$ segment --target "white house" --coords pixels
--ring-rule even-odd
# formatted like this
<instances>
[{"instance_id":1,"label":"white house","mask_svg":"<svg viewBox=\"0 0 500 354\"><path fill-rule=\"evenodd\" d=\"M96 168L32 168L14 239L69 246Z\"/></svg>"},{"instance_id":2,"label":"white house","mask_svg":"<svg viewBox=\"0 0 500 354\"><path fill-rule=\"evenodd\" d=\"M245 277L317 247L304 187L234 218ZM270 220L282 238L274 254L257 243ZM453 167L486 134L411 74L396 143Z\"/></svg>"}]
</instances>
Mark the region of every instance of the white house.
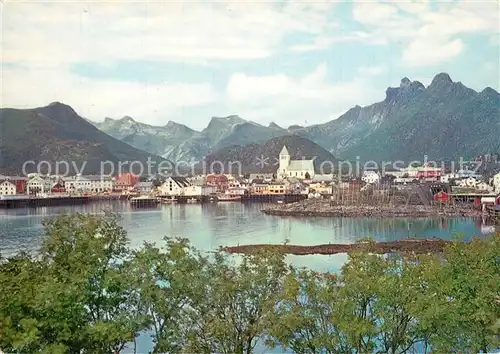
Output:
<instances>
[{"instance_id":1,"label":"white house","mask_svg":"<svg viewBox=\"0 0 500 354\"><path fill-rule=\"evenodd\" d=\"M496 192L500 192L500 172L495 175L494 174L493 181L493 185L495 189Z\"/></svg>"},{"instance_id":2,"label":"white house","mask_svg":"<svg viewBox=\"0 0 500 354\"><path fill-rule=\"evenodd\" d=\"M149 181L144 181L146 182L138 182L135 187L136 190L142 194L148 194L152 192L154 185L153 187L153 182Z\"/></svg>"},{"instance_id":3,"label":"white house","mask_svg":"<svg viewBox=\"0 0 500 354\"><path fill-rule=\"evenodd\" d=\"M8 180L0 180L0 195L15 195L17 192L16 185L12 183Z\"/></svg>"},{"instance_id":4,"label":"white house","mask_svg":"<svg viewBox=\"0 0 500 354\"><path fill-rule=\"evenodd\" d=\"M89 192L91 188L90 184L90 180L88 180L80 175L76 175L78 176L75 176L63 178L64 186L67 192L70 193L76 193Z\"/></svg>"},{"instance_id":5,"label":"white house","mask_svg":"<svg viewBox=\"0 0 500 354\"><path fill-rule=\"evenodd\" d=\"M158 187L158 193L163 196L177 196L184 195L184 189L192 185L186 178L182 177L168 177L162 185Z\"/></svg>"},{"instance_id":6,"label":"white house","mask_svg":"<svg viewBox=\"0 0 500 354\"><path fill-rule=\"evenodd\" d=\"M315 174L314 169L314 160L291 160L291 157L285 145L283 148L279 155L279 164L278 175L283 179L287 177L294 177L302 179L309 179L313 178Z\"/></svg>"},{"instance_id":7,"label":"white house","mask_svg":"<svg viewBox=\"0 0 500 354\"><path fill-rule=\"evenodd\" d=\"M378 183L380 179L380 175L377 172L373 171L365 171L363 172L362 181L368 184L373 184Z\"/></svg>"},{"instance_id":8,"label":"white house","mask_svg":"<svg viewBox=\"0 0 500 354\"><path fill-rule=\"evenodd\" d=\"M90 181L90 191L93 192L110 192L112 191L114 186L114 182L113 178L109 176L93 175L86 175L85 178Z\"/></svg>"},{"instance_id":9,"label":"white house","mask_svg":"<svg viewBox=\"0 0 500 354\"><path fill-rule=\"evenodd\" d=\"M207 196L213 193L216 193L217 189L215 186L205 185L190 185L183 188L183 194L186 196Z\"/></svg>"},{"instance_id":10,"label":"white house","mask_svg":"<svg viewBox=\"0 0 500 354\"><path fill-rule=\"evenodd\" d=\"M47 178L43 178L42 176L38 175L34 175L33 177L29 179L26 185L26 194L30 194L49 193L51 188L52 184L51 180Z\"/></svg>"},{"instance_id":11,"label":"white house","mask_svg":"<svg viewBox=\"0 0 500 354\"><path fill-rule=\"evenodd\" d=\"M63 179L65 189L69 193L77 193L100 192L110 192L113 190L113 186L114 182L112 178L107 176L93 175L88 175L84 176L80 175L69 177Z\"/></svg>"},{"instance_id":12,"label":"white house","mask_svg":"<svg viewBox=\"0 0 500 354\"><path fill-rule=\"evenodd\" d=\"M484 182L479 182L478 184L477 182L476 188L477 190L484 191L492 192L493 191L493 187Z\"/></svg>"}]
</instances>

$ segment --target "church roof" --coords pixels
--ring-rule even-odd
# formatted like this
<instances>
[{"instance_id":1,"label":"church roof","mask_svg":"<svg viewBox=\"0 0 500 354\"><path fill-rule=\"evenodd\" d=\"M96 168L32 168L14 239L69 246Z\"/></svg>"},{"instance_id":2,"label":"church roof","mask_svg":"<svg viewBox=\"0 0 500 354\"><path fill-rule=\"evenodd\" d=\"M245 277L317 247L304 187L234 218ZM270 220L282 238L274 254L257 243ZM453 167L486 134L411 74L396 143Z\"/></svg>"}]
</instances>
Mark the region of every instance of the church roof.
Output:
<instances>
[{"instance_id":1,"label":"church roof","mask_svg":"<svg viewBox=\"0 0 500 354\"><path fill-rule=\"evenodd\" d=\"M314 161L312 160L291 160L287 168L287 171L314 171Z\"/></svg>"},{"instance_id":2,"label":"church roof","mask_svg":"<svg viewBox=\"0 0 500 354\"><path fill-rule=\"evenodd\" d=\"M285 145L284 145L280 153L280 155L289 155L289 153Z\"/></svg>"}]
</instances>

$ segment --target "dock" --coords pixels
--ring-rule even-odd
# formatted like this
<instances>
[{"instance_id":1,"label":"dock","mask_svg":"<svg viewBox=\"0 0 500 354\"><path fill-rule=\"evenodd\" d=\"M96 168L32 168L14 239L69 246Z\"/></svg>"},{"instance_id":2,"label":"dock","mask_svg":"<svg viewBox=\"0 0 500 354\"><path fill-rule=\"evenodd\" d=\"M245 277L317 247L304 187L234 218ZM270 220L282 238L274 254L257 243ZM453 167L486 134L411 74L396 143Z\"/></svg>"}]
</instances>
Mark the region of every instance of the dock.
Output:
<instances>
[{"instance_id":1,"label":"dock","mask_svg":"<svg viewBox=\"0 0 500 354\"><path fill-rule=\"evenodd\" d=\"M4 198L0 199L0 208L8 209L9 208L21 208L26 207L31 208L53 206L78 205L86 204L95 199L87 196L76 196L74 197L55 197L37 198L33 197L21 198Z\"/></svg>"}]
</instances>

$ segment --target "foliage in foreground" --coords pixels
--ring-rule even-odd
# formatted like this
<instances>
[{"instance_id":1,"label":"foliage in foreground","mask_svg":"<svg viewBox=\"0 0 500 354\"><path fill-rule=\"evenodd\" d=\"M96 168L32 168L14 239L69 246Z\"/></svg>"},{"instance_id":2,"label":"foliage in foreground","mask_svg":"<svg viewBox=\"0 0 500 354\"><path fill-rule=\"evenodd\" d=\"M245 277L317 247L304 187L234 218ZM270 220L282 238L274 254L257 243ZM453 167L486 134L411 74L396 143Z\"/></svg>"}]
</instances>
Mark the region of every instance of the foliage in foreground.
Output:
<instances>
[{"instance_id":1,"label":"foliage in foreground","mask_svg":"<svg viewBox=\"0 0 500 354\"><path fill-rule=\"evenodd\" d=\"M371 255L367 250L349 255L349 260L338 274L320 273L305 269L295 269L287 265L282 254L271 252L250 254L237 258L220 253L207 257L199 253L184 239L166 239L162 248L148 243L138 250L129 250L126 234L115 218L83 215L65 215L46 223L46 237L38 257L22 254L0 261L0 349L9 353L118 353L127 345L133 346L138 335L151 335L155 353L252 353L258 343L272 347L280 346L301 353L406 353L419 352L452 353L485 352L499 346L500 312L500 234L468 243L454 243L443 254L410 258Z\"/></svg>"}]
</instances>

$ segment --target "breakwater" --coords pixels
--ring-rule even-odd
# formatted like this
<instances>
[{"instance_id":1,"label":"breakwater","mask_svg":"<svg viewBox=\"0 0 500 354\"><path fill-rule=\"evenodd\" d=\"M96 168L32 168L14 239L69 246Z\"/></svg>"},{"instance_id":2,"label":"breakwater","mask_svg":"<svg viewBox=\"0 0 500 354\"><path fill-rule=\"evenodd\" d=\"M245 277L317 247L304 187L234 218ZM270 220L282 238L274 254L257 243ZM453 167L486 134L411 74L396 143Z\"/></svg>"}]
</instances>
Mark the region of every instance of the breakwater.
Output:
<instances>
[{"instance_id":1,"label":"breakwater","mask_svg":"<svg viewBox=\"0 0 500 354\"><path fill-rule=\"evenodd\" d=\"M368 217L372 216L381 217L428 217L432 216L451 217L479 217L482 215L481 211L467 206L460 207L456 206L433 206L411 205L334 205L326 200L305 200L296 203L277 205L271 205L263 209L262 212L269 215L305 217L307 216L336 217Z\"/></svg>"},{"instance_id":2,"label":"breakwater","mask_svg":"<svg viewBox=\"0 0 500 354\"><path fill-rule=\"evenodd\" d=\"M326 244L309 246L293 245L273 245L265 244L247 245L227 247L223 247L222 250L229 253L250 253L261 250L270 250L286 254L301 255L331 255L341 253L346 253L364 250L374 253L383 254L391 253L406 254L418 254L437 253L442 252L444 248L453 242L436 238L426 239L410 238L406 239L386 242L345 244Z\"/></svg>"}]
</instances>

